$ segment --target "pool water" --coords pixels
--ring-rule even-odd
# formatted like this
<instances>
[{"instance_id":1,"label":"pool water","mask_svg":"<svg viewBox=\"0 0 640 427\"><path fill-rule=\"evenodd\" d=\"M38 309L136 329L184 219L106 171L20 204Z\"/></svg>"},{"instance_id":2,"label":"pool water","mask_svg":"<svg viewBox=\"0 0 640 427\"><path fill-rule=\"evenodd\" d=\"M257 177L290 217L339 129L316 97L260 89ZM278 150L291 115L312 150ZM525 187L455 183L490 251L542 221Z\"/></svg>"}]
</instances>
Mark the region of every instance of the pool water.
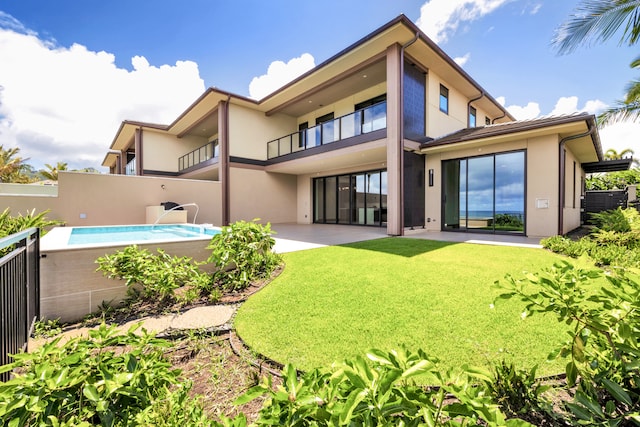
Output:
<instances>
[{"instance_id":1,"label":"pool water","mask_svg":"<svg viewBox=\"0 0 640 427\"><path fill-rule=\"evenodd\" d=\"M78 227L72 229L68 242L69 245L81 245L106 243L159 241L168 240L200 239L210 237L220 232L219 230L212 228L193 225L133 225L131 226Z\"/></svg>"}]
</instances>

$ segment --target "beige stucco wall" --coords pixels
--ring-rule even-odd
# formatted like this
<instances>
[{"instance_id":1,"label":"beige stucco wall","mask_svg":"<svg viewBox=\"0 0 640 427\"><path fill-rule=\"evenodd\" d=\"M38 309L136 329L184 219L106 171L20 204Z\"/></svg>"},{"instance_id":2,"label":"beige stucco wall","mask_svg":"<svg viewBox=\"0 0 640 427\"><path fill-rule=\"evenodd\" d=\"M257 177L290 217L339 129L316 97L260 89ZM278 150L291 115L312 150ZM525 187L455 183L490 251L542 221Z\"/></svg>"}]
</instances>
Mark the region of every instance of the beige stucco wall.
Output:
<instances>
[{"instance_id":1,"label":"beige stucco wall","mask_svg":"<svg viewBox=\"0 0 640 427\"><path fill-rule=\"evenodd\" d=\"M580 227L580 218L581 214L580 210L581 180L585 175L574 153L567 149L565 159L565 175L566 173L564 198L565 200L563 212L563 234ZM574 177L574 162L576 164ZM574 179L575 177L575 193L574 190Z\"/></svg>"},{"instance_id":2,"label":"beige stucco wall","mask_svg":"<svg viewBox=\"0 0 640 427\"><path fill-rule=\"evenodd\" d=\"M230 222L241 220L249 221L259 217L261 222L280 223L296 222L296 177L292 175L266 172L258 169L232 164L230 170Z\"/></svg>"},{"instance_id":3,"label":"beige stucco wall","mask_svg":"<svg viewBox=\"0 0 640 427\"><path fill-rule=\"evenodd\" d=\"M267 143L272 140L282 137L297 130L295 118L282 114L276 114L272 116L267 116L262 112L236 105L231 104L229 108L229 152L230 156L235 157L247 158L261 160L266 160L267 154Z\"/></svg>"},{"instance_id":4,"label":"beige stucco wall","mask_svg":"<svg viewBox=\"0 0 640 427\"><path fill-rule=\"evenodd\" d=\"M117 305L127 296L127 288L124 281L106 278L101 272L96 272L96 259L107 254L111 254L123 248L122 246L48 251L44 239L40 264L41 274L41 317L48 319L59 319L63 322L69 322L76 321L88 314L97 311L102 303L106 302L112 305ZM154 254L159 246L168 254L178 256L187 256L199 261L206 261L212 251L205 249L210 240L197 240L197 241L153 243L149 244L138 244L139 247L146 248Z\"/></svg>"},{"instance_id":5,"label":"beige stucco wall","mask_svg":"<svg viewBox=\"0 0 640 427\"><path fill-rule=\"evenodd\" d=\"M157 205L166 201L173 201L177 203L197 203L199 207L197 222L221 225L221 191L219 182L189 180L168 178L64 172L59 172L58 197L20 196L10 196L0 195L0 212L8 206L13 214L25 213L34 209L39 212L49 209L48 218L60 220L71 226L139 224L145 223L146 206ZM192 223L195 209L188 207L188 221Z\"/></svg>"},{"instance_id":6,"label":"beige stucco wall","mask_svg":"<svg viewBox=\"0 0 640 427\"><path fill-rule=\"evenodd\" d=\"M182 156L206 144L208 141L204 138L192 136L186 136L182 138L148 129L144 129L142 138L143 144L143 168L147 170L171 172L178 172L178 159Z\"/></svg>"},{"instance_id":7,"label":"beige stucco wall","mask_svg":"<svg viewBox=\"0 0 640 427\"><path fill-rule=\"evenodd\" d=\"M550 135L505 143L471 147L446 152L427 155L426 169L434 169L434 187L428 187L425 198L427 223L426 228L433 231L441 230L441 185L442 175L441 164L443 160L490 154L508 151L526 149L526 157L526 235L530 237L547 237L557 234L559 197L558 188L558 148L559 140L557 135ZM579 226L579 199L577 205L577 217L574 211L567 215L570 219L565 218L565 224L573 222L577 219Z\"/></svg>"},{"instance_id":8,"label":"beige stucco wall","mask_svg":"<svg viewBox=\"0 0 640 427\"><path fill-rule=\"evenodd\" d=\"M426 135L435 138L445 135L457 130L467 127L467 106L468 100L456 90L454 86L433 72L429 72L427 79L427 90ZM442 84L449 89L449 110L448 115L439 110L440 84ZM481 112L483 121L485 115Z\"/></svg>"}]
</instances>

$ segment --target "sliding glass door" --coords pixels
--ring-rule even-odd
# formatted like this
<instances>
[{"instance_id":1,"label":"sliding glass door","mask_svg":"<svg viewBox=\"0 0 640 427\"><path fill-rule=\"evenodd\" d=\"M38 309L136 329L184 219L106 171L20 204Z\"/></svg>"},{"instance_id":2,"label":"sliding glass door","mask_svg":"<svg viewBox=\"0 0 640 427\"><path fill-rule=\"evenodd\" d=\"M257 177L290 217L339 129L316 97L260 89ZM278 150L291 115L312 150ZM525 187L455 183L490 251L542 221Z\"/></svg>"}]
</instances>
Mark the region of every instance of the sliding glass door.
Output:
<instances>
[{"instance_id":1,"label":"sliding glass door","mask_svg":"<svg viewBox=\"0 0 640 427\"><path fill-rule=\"evenodd\" d=\"M387 206L387 173L385 169L373 171L318 178L313 179L314 223L349 224L382 226L386 224Z\"/></svg>"},{"instance_id":2,"label":"sliding glass door","mask_svg":"<svg viewBox=\"0 0 640 427\"><path fill-rule=\"evenodd\" d=\"M524 233L525 217L525 151L507 153L444 161L442 165L443 193L443 230L458 231Z\"/></svg>"}]
</instances>

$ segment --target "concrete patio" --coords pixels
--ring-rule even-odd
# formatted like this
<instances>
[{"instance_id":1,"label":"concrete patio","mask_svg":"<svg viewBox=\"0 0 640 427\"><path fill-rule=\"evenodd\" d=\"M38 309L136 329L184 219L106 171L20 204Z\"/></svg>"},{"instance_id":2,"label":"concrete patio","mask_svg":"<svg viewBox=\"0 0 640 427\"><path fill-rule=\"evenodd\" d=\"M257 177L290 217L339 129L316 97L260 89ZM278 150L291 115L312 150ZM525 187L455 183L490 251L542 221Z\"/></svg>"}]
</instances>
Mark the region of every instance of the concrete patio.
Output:
<instances>
[{"instance_id":1,"label":"concrete patio","mask_svg":"<svg viewBox=\"0 0 640 427\"><path fill-rule=\"evenodd\" d=\"M352 226L344 225L320 224L295 224L273 224L272 229L276 232L275 236L276 240L275 251L281 253L349 243L388 237L385 227ZM404 236L399 238L410 238L452 242L512 246L540 248L540 238L531 238L524 236L482 233L456 232L436 232L419 229L412 230L407 229Z\"/></svg>"}]
</instances>

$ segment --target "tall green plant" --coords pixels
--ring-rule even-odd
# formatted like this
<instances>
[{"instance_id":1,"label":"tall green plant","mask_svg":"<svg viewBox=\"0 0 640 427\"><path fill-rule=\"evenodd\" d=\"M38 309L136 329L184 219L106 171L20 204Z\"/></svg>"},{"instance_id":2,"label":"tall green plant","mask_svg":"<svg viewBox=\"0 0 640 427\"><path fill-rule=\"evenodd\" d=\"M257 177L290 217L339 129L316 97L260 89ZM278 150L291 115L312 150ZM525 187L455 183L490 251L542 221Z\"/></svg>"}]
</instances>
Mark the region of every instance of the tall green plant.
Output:
<instances>
[{"instance_id":1,"label":"tall green plant","mask_svg":"<svg viewBox=\"0 0 640 427\"><path fill-rule=\"evenodd\" d=\"M571 385L577 385L575 400L567 405L579 424L610 426L633 422L640 426L640 345L637 338L640 334L640 277L623 271L618 275L605 274L602 270L578 266L566 261L544 271L518 279L510 276L498 284L504 292L498 298L518 298L526 304L526 314L552 313L561 321L573 327L569 340L552 355L570 358L566 366L567 382ZM600 284L605 277L605 284L596 286L596 279Z\"/></svg>"},{"instance_id":2,"label":"tall green plant","mask_svg":"<svg viewBox=\"0 0 640 427\"><path fill-rule=\"evenodd\" d=\"M443 373L438 367L438 361L421 351L389 351L371 350L365 358L359 357L334 366L328 370L312 370L300 376L292 364L284 367L282 385L275 388L269 379L251 389L235 402L241 404L263 395L268 397L267 403L262 408L256 421L256 425L319 426L468 426L475 425L498 426L531 426L527 422L517 419L507 420L481 384L491 378L490 372L464 367L458 372L448 371ZM437 387L423 387L415 384L416 378L430 378Z\"/></svg>"},{"instance_id":3,"label":"tall green plant","mask_svg":"<svg viewBox=\"0 0 640 427\"><path fill-rule=\"evenodd\" d=\"M223 228L219 234L214 235L208 247L212 252L207 262L214 264L217 269L213 278L228 290L235 291L244 289L257 279L269 276L281 262L281 257L273 252L275 242L269 222L265 225L258 224L255 220L251 222L239 221Z\"/></svg>"},{"instance_id":4,"label":"tall green plant","mask_svg":"<svg viewBox=\"0 0 640 427\"><path fill-rule=\"evenodd\" d=\"M64 221L46 219L46 215L51 211L46 210L36 214L35 208L24 215L20 213L16 216L11 216L10 208L6 208L0 215L0 238L34 227L39 227L42 235L46 234L46 228L64 224Z\"/></svg>"}]
</instances>

